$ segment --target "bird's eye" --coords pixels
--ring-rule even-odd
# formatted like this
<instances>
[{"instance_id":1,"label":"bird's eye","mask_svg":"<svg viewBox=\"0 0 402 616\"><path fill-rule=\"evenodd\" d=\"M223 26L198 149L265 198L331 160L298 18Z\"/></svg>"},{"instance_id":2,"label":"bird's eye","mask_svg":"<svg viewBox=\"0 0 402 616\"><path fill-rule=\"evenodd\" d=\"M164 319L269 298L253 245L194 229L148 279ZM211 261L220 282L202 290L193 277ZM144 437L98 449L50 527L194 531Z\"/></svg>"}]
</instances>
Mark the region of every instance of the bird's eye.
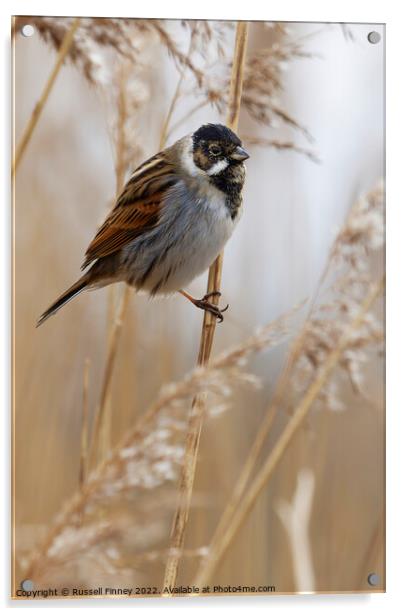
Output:
<instances>
[{"instance_id":1,"label":"bird's eye","mask_svg":"<svg viewBox=\"0 0 402 616\"><path fill-rule=\"evenodd\" d=\"M212 145L209 147L209 151L213 156L217 156L221 154L222 150L218 145Z\"/></svg>"}]
</instances>

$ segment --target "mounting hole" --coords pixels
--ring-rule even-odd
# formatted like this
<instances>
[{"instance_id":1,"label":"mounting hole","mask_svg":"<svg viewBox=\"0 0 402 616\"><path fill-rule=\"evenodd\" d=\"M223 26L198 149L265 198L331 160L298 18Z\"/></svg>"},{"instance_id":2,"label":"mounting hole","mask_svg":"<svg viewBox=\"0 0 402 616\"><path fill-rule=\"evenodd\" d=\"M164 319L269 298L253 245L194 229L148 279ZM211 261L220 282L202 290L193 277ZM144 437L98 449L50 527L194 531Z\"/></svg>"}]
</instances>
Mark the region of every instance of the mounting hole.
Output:
<instances>
[{"instance_id":1,"label":"mounting hole","mask_svg":"<svg viewBox=\"0 0 402 616\"><path fill-rule=\"evenodd\" d=\"M376 44L380 42L381 38L381 36L379 32L375 31L371 31L367 36L368 40L371 44Z\"/></svg>"},{"instance_id":2,"label":"mounting hole","mask_svg":"<svg viewBox=\"0 0 402 616\"><path fill-rule=\"evenodd\" d=\"M376 586L379 584L380 580L379 575L375 573L370 573L368 576L367 580L370 586Z\"/></svg>"},{"instance_id":3,"label":"mounting hole","mask_svg":"<svg viewBox=\"0 0 402 616\"><path fill-rule=\"evenodd\" d=\"M21 29L21 34L25 37L30 37L34 34L35 30L33 26L30 24L25 24Z\"/></svg>"},{"instance_id":4,"label":"mounting hole","mask_svg":"<svg viewBox=\"0 0 402 616\"><path fill-rule=\"evenodd\" d=\"M34 587L34 584L32 580L26 579L22 581L21 586L22 590L27 591L32 591Z\"/></svg>"}]
</instances>

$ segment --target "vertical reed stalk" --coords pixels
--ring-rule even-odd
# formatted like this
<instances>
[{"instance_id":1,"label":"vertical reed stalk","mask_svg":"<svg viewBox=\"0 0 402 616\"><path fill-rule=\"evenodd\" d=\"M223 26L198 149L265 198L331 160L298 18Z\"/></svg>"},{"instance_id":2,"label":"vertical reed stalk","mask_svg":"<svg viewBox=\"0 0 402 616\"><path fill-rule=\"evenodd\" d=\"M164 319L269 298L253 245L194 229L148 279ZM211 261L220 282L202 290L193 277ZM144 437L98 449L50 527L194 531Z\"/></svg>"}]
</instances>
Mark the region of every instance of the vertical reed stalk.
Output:
<instances>
[{"instance_id":1,"label":"vertical reed stalk","mask_svg":"<svg viewBox=\"0 0 402 616\"><path fill-rule=\"evenodd\" d=\"M80 22L80 18L75 18L70 28L65 35L59 50L55 64L49 76L40 98L33 110L31 116L18 145L16 149L12 167L12 178L14 178L17 168L21 160L27 146L31 138L53 86L72 44L74 36Z\"/></svg>"},{"instance_id":2,"label":"vertical reed stalk","mask_svg":"<svg viewBox=\"0 0 402 616\"><path fill-rule=\"evenodd\" d=\"M287 448L310 410L312 405L336 366L352 335L362 324L365 316L375 301L383 291L385 280L381 279L371 289L362 303L359 311L354 319L350 323L336 346L327 357L320 371L307 390L269 455L240 503L229 523L215 543L214 547L207 558L202 571L195 580L197 585L204 585L215 571L231 543L252 509L257 499L269 480Z\"/></svg>"},{"instance_id":3,"label":"vertical reed stalk","mask_svg":"<svg viewBox=\"0 0 402 616\"><path fill-rule=\"evenodd\" d=\"M122 328L128 308L130 296L130 287L126 286L122 293L115 309L116 301L115 287L111 285L108 296L109 330L105 369L102 382L100 400L95 415L89 462L91 466L96 464L98 460L104 458L110 446L111 412L110 394L116 356ZM126 147L126 132L125 128L127 117L127 99L126 95L127 67L122 65L118 78L119 93L117 103L118 111L115 172L116 176L116 195L118 195L123 187L127 160Z\"/></svg>"},{"instance_id":4,"label":"vertical reed stalk","mask_svg":"<svg viewBox=\"0 0 402 616\"><path fill-rule=\"evenodd\" d=\"M110 333L105 370L102 385L100 401L95 418L90 453L89 463L90 467L96 465L98 459L100 434L104 419L114 368L117 351L122 327L129 304L131 287L126 286L120 300L113 325Z\"/></svg>"},{"instance_id":5,"label":"vertical reed stalk","mask_svg":"<svg viewBox=\"0 0 402 616\"><path fill-rule=\"evenodd\" d=\"M118 302L116 285L109 285L108 290L108 333L107 356L100 403L95 422L95 426L98 432L95 446L100 459L105 457L111 446L112 411L111 404L111 387L114 361L120 337L121 325L116 323L116 320L124 322L129 302L130 294L129 288L123 290L119 296L124 305ZM126 132L127 110L127 100L126 85L128 77L128 67L125 63L120 67L118 76L117 121L116 151L115 160L116 192L116 198L123 188L127 162L127 141Z\"/></svg>"},{"instance_id":6,"label":"vertical reed stalk","mask_svg":"<svg viewBox=\"0 0 402 616\"><path fill-rule=\"evenodd\" d=\"M173 522L171 536L170 551L166 566L163 587L167 588L174 587L176 584L180 555L183 549L185 533L189 516L199 443L204 416L205 402L205 395L200 395L194 399L190 416L183 464L179 488L179 501ZM235 48L232 70L227 121L227 125L236 132L238 126L248 31L248 22L238 22L237 26ZM208 363L212 347L216 323L216 319L210 312L205 312L202 329L198 360L200 365ZM222 273L223 255L221 253L210 268L208 278L207 293L220 290Z\"/></svg>"},{"instance_id":7,"label":"vertical reed stalk","mask_svg":"<svg viewBox=\"0 0 402 616\"><path fill-rule=\"evenodd\" d=\"M88 357L85 362L84 369L83 386L82 409L81 441L80 452L79 483L79 489L82 489L87 477L88 463L88 398L89 376L90 361Z\"/></svg>"}]
</instances>

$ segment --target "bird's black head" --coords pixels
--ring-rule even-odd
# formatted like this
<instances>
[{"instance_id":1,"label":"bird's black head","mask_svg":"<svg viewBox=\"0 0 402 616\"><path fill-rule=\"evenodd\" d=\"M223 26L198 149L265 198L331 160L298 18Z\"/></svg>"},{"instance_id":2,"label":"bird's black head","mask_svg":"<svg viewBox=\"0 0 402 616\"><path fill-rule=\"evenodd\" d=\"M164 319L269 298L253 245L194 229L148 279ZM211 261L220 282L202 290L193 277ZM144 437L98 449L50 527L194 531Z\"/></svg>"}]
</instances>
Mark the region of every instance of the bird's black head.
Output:
<instances>
[{"instance_id":1,"label":"bird's black head","mask_svg":"<svg viewBox=\"0 0 402 616\"><path fill-rule=\"evenodd\" d=\"M224 174L231 167L241 165L249 156L242 146L241 140L234 132L225 126L220 124L207 124L200 127L193 135L193 157L195 165L212 177Z\"/></svg>"}]
</instances>

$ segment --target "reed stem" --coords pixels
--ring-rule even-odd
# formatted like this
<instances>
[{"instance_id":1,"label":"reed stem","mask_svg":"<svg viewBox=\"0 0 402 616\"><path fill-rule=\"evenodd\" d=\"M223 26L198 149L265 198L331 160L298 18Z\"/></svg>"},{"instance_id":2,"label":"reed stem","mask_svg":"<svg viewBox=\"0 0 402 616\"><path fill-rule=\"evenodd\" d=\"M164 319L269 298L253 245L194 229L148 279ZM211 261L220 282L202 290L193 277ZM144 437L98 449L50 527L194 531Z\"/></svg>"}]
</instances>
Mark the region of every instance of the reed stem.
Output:
<instances>
[{"instance_id":1,"label":"reed stem","mask_svg":"<svg viewBox=\"0 0 402 616\"><path fill-rule=\"evenodd\" d=\"M89 377L90 360L87 357L84 367L83 385L82 408L81 442L80 451L79 483L79 488L81 489L85 482L87 477L88 463L88 399Z\"/></svg>"},{"instance_id":2,"label":"reed stem","mask_svg":"<svg viewBox=\"0 0 402 616\"><path fill-rule=\"evenodd\" d=\"M121 297L110 334L107 355L106 363L102 385L100 400L94 421L94 426L89 459L89 468L95 466L98 460L101 429L103 424L113 375L116 356L122 328L128 308L131 292L130 286L126 286Z\"/></svg>"},{"instance_id":3,"label":"reed stem","mask_svg":"<svg viewBox=\"0 0 402 616\"><path fill-rule=\"evenodd\" d=\"M193 402L190 416L179 488L179 501L173 522L171 534L170 552L166 566L163 585L164 589L174 587L176 583L180 558L183 548L192 495L199 444L205 409L205 394L196 397ZM248 31L248 22L238 22L237 26L235 48L232 70L227 118L226 122L229 128L236 131L238 126ZM202 329L198 360L199 365L207 364L210 356L215 332L216 319L210 312L205 312ZM223 252L215 261L209 269L207 293L220 290L221 286L223 259ZM168 590L163 594L170 594Z\"/></svg>"},{"instance_id":4,"label":"reed stem","mask_svg":"<svg viewBox=\"0 0 402 616\"><path fill-rule=\"evenodd\" d=\"M121 325L126 315L129 301L129 290L125 289L118 293L119 289L114 285L109 285L108 290L108 316L107 321L108 337L106 367L104 374L100 401L94 425L97 430L97 440L93 442L98 458L102 459L106 456L111 446L112 413L111 396L111 386L115 360L120 337ZM128 107L126 86L128 77L129 67L127 63L123 63L119 68L117 76L118 85L116 145L115 162L116 190L116 199L123 188L127 164L127 144L126 125L128 113Z\"/></svg>"},{"instance_id":5,"label":"reed stem","mask_svg":"<svg viewBox=\"0 0 402 616\"><path fill-rule=\"evenodd\" d=\"M12 178L14 178L16 171L40 117L56 79L73 42L74 36L80 22L80 18L75 18L70 28L66 33L60 46L55 64L49 76L41 96L34 108L28 123L24 131L20 141L16 148L12 168Z\"/></svg>"}]
</instances>

